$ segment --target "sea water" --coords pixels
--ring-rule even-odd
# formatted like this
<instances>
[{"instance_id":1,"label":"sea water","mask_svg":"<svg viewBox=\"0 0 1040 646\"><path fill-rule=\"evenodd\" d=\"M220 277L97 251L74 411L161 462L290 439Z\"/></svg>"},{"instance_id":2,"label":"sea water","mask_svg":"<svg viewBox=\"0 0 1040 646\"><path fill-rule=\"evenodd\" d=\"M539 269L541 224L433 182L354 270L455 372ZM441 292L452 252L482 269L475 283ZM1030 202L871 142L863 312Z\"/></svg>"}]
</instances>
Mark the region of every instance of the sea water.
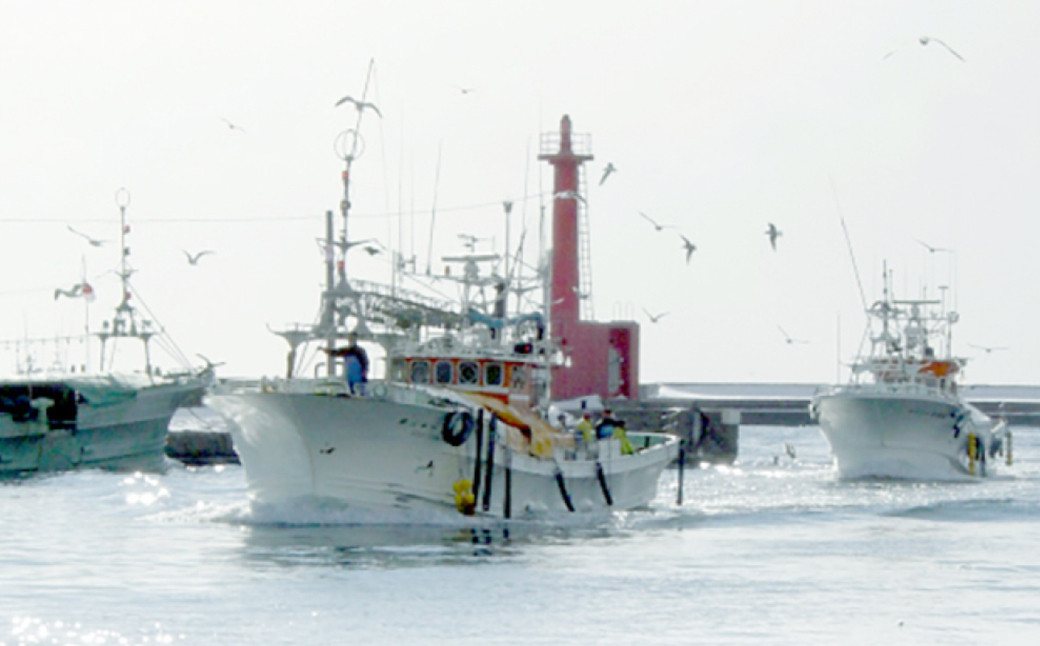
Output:
<instances>
[{"instance_id":1,"label":"sea water","mask_svg":"<svg viewBox=\"0 0 1040 646\"><path fill-rule=\"evenodd\" d=\"M187 468L174 462L164 474L116 473L88 470L0 483L0 644L837 644L1036 644L1040 631L1040 429L1015 428L1015 464L1008 474L969 484L835 481L826 445L817 428L744 427L735 465L685 470L682 507L676 506L678 474L674 468L663 473L657 498L647 510L606 515L561 517L551 521L479 522L452 514L418 519L351 515L320 509L251 509L240 465Z\"/></svg>"}]
</instances>

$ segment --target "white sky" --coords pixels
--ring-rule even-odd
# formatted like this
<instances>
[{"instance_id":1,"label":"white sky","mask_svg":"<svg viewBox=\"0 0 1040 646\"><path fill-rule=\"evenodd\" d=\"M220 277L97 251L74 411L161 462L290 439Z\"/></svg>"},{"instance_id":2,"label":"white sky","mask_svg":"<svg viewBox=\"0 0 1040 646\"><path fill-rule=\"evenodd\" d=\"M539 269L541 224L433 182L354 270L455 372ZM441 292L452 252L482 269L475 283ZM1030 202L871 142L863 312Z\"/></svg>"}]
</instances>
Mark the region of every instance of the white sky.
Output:
<instances>
[{"instance_id":1,"label":"white sky","mask_svg":"<svg viewBox=\"0 0 1040 646\"><path fill-rule=\"evenodd\" d=\"M954 285L961 321L953 335L971 383L1036 383L1040 345L1034 214L1040 156L1040 4L1034 2L778 1L676 2L345 2L71 2L4 0L0 9L0 339L67 334L83 328L81 303L53 299L53 289L79 281L82 260L100 295L90 315L98 321L115 301L115 247L90 248L66 226L113 240L118 232L115 191L128 188L135 287L186 354L224 361L223 375L279 374L284 366L284 343L265 329L314 318L323 271L317 245L326 209L337 210L342 191L333 140L354 123L354 111L332 106L344 94L360 96L370 58L376 61L370 96L385 118L364 120L365 154L354 167L352 237L372 237L416 251L423 266L434 194L438 209L434 256L459 252L458 231L505 237L500 201L514 199L513 242L524 223L535 237L539 198L520 199L551 187L550 168L536 160L539 139L569 113L576 132L591 134L595 161L588 165L594 299L598 319L634 318L643 323L641 381L833 382L838 362L852 359L866 322L838 214L844 214L868 301L880 298L881 262L887 260L903 297L918 296L925 279ZM638 212L675 225L699 246L688 266L675 231L655 232ZM386 278L385 260L357 254L350 263L359 273ZM415 211L416 228L398 236L396 213ZM947 269L950 254L929 254L917 240L956 251L956 272ZM763 232L771 220L784 232L774 254ZM181 249L217 251L191 268ZM963 62L934 42L922 47L920 36L939 38L965 58ZM607 161L619 169L602 187L596 182ZM650 325L642 309L670 314ZM787 345L778 326L801 340ZM987 353L969 344L1010 348Z\"/></svg>"}]
</instances>

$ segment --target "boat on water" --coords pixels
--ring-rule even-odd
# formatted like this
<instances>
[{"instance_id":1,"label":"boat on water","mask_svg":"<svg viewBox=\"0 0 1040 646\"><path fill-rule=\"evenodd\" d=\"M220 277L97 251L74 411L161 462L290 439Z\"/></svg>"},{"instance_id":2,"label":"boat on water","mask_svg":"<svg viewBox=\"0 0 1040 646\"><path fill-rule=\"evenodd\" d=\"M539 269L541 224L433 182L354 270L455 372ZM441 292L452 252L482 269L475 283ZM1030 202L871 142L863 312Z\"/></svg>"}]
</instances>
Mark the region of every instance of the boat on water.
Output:
<instances>
[{"instance_id":1,"label":"boat on water","mask_svg":"<svg viewBox=\"0 0 1040 646\"><path fill-rule=\"evenodd\" d=\"M829 444L839 477L846 479L879 478L926 480L958 480L979 478L994 474L1000 461L1011 464L1010 431L1005 420L991 418L960 396L958 383L966 360L953 355L951 327L960 319L956 311L947 311L944 301L931 299L896 300L891 297L887 274L883 298L868 309L869 321L881 324L878 334L868 327L871 350L854 361L850 383L821 389L811 398L809 410Z\"/></svg>"},{"instance_id":2,"label":"boat on water","mask_svg":"<svg viewBox=\"0 0 1040 646\"><path fill-rule=\"evenodd\" d=\"M101 344L100 364L96 371L83 364L77 372L66 363L52 369L36 368L28 359L17 377L0 379L0 477L14 477L88 467L158 471L166 465L165 448L169 422L179 407L197 405L212 376L212 365L199 371L190 369L166 374L151 364L149 343L165 333L131 306L130 267L127 260L126 198L121 195L120 209L122 253L118 273L121 278L122 297L112 317L104 322L102 330L94 334ZM142 371L118 372L105 365L106 356L114 356L116 343L139 343L146 361ZM55 300L62 296L92 300L95 290L85 279L72 290L56 290Z\"/></svg>"},{"instance_id":3,"label":"boat on water","mask_svg":"<svg viewBox=\"0 0 1040 646\"><path fill-rule=\"evenodd\" d=\"M550 409L554 369L565 363L558 342L548 333L552 324L539 309L507 314L508 294L521 292L514 270L486 273L481 266L499 262L498 254L470 252L444 259L463 268L454 278L462 294L457 302L439 301L421 293L346 277L346 254L353 245L346 237L350 181L355 150L344 153L342 224L337 237L331 211L326 216L325 285L318 322L279 333L289 344L287 376L248 382L221 380L208 394L204 403L227 417L235 449L243 465L254 504L283 506L306 502L366 510L436 511L503 518L537 517L549 514L633 509L646 505L656 496L661 472L679 453L679 438L661 432L627 432L622 428L586 436L561 426ZM354 384L333 369L333 360L316 366L320 376L299 377L297 367L316 345L330 354L349 335L382 348L387 368L383 379ZM538 276L534 287L545 292L544 276Z\"/></svg>"}]
</instances>

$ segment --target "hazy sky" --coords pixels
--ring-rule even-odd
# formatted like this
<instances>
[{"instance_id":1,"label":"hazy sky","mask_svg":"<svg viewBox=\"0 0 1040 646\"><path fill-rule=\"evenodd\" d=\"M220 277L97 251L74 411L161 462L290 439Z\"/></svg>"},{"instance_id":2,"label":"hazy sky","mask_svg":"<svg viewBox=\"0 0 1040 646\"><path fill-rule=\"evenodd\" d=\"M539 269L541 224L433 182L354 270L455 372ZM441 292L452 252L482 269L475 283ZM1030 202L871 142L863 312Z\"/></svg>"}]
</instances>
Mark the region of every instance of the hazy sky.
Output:
<instances>
[{"instance_id":1,"label":"hazy sky","mask_svg":"<svg viewBox=\"0 0 1040 646\"><path fill-rule=\"evenodd\" d=\"M342 191L334 140L354 124L355 112L333 104L344 94L361 95L370 60L376 61L368 96L384 115L363 123L365 152L354 168L351 237L372 237L416 253L425 267L432 207L437 207L433 262L460 251L456 232L505 238L501 200L514 200L513 243L524 226L536 238L539 207L551 185L550 168L537 160L540 133L557 130L562 114L569 114L578 133L590 133L595 160L587 165L595 311L598 319L633 318L643 323L641 381L831 382L856 350L866 321L841 224L843 214L868 301L879 299L882 261L889 262L900 297L920 296L924 285L949 284L962 319L953 335L971 383L1036 383L1040 377L1040 304L1034 222L1040 154L1040 4L1034 2L780 1L674 2L192 2L69 2L4 0L0 10L0 223L0 339L77 333L84 326L81 302L53 299L53 290L79 281L83 267L99 293L90 315L96 323L117 300L115 246L91 247L66 226L112 241L119 235L115 191L127 187L135 288L187 355L224 361L223 375L279 374L284 366L284 343L266 328L314 318L323 271L318 245L325 210L337 210ZM387 278L386 256L356 255L350 261L360 276ZM771 221L784 232L774 253L763 231ZM699 245L687 265L678 231ZM638 211L678 228L657 233ZM215 250L190 267L182 251ZM601 187L597 179L608 161L619 170ZM779 327L806 343L786 344ZM651 325L643 311L668 314ZM920 242L955 251L929 253ZM1007 347L989 353L972 346Z\"/></svg>"}]
</instances>

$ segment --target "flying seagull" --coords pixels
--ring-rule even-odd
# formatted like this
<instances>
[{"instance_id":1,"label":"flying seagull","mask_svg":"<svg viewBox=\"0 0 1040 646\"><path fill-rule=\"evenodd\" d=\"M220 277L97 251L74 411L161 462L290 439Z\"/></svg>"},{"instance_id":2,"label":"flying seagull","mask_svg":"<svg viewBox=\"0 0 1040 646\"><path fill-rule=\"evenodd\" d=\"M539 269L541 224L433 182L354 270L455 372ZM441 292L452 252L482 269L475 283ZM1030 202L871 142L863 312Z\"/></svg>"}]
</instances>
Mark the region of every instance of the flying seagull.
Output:
<instances>
[{"instance_id":1,"label":"flying seagull","mask_svg":"<svg viewBox=\"0 0 1040 646\"><path fill-rule=\"evenodd\" d=\"M666 228L676 228L672 225L664 225L660 224L650 217L643 212L640 211L639 213L642 217L650 222L654 227L656 231L661 231Z\"/></svg>"},{"instance_id":2,"label":"flying seagull","mask_svg":"<svg viewBox=\"0 0 1040 646\"><path fill-rule=\"evenodd\" d=\"M201 257L205 255L215 253L210 250L204 250L194 254L189 253L187 250L182 250L186 257L190 265L196 265Z\"/></svg>"},{"instance_id":3,"label":"flying seagull","mask_svg":"<svg viewBox=\"0 0 1040 646\"><path fill-rule=\"evenodd\" d=\"M350 249L356 246L373 242L376 240L369 238L371 239L367 239L356 241L350 241L336 240L331 243L345 253ZM324 240L318 239L319 244L324 244Z\"/></svg>"},{"instance_id":4,"label":"flying seagull","mask_svg":"<svg viewBox=\"0 0 1040 646\"><path fill-rule=\"evenodd\" d=\"M998 351L1010 349L1007 347L996 347L984 346L968 343L973 347L983 350L988 354L994 351Z\"/></svg>"},{"instance_id":5,"label":"flying seagull","mask_svg":"<svg viewBox=\"0 0 1040 646\"><path fill-rule=\"evenodd\" d=\"M608 163L604 170L599 183L601 187L609 176L611 174L617 170L612 163Z\"/></svg>"},{"instance_id":6,"label":"flying seagull","mask_svg":"<svg viewBox=\"0 0 1040 646\"><path fill-rule=\"evenodd\" d=\"M663 312L655 315L651 313L644 308L643 309L644 313L645 313L652 323L657 323L659 319L667 315L669 312Z\"/></svg>"},{"instance_id":7,"label":"flying seagull","mask_svg":"<svg viewBox=\"0 0 1040 646\"><path fill-rule=\"evenodd\" d=\"M359 101L349 96L345 96L338 101L337 101L334 107L337 107L345 103L351 103L360 112L367 108L372 110L381 118L382 116L380 111L374 104L367 102Z\"/></svg>"},{"instance_id":8,"label":"flying seagull","mask_svg":"<svg viewBox=\"0 0 1040 646\"><path fill-rule=\"evenodd\" d=\"M100 247L108 241L103 240L95 239L91 237L86 234L76 230L70 226L67 226L68 230L82 237L87 240L90 245L96 247Z\"/></svg>"},{"instance_id":9,"label":"flying seagull","mask_svg":"<svg viewBox=\"0 0 1040 646\"><path fill-rule=\"evenodd\" d=\"M933 41L940 44L956 57L963 62L965 59L948 45L940 39L932 37L923 36L918 40L922 46L926 46Z\"/></svg>"},{"instance_id":10,"label":"flying seagull","mask_svg":"<svg viewBox=\"0 0 1040 646\"><path fill-rule=\"evenodd\" d=\"M945 252L949 251L948 249L935 247L932 246L919 239L916 239L917 242L927 249L930 253L934 253L937 251Z\"/></svg>"},{"instance_id":11,"label":"flying seagull","mask_svg":"<svg viewBox=\"0 0 1040 646\"><path fill-rule=\"evenodd\" d=\"M778 328L784 337L787 344L802 343L807 343L807 341L793 338L789 336L786 332L782 327L778 325Z\"/></svg>"},{"instance_id":12,"label":"flying seagull","mask_svg":"<svg viewBox=\"0 0 1040 646\"><path fill-rule=\"evenodd\" d=\"M692 253L696 250L696 246L687 238L684 235L680 234L684 244L684 248L686 253L686 260L687 264L689 263Z\"/></svg>"},{"instance_id":13,"label":"flying seagull","mask_svg":"<svg viewBox=\"0 0 1040 646\"><path fill-rule=\"evenodd\" d=\"M462 94L465 95L475 91L475 88L465 87L455 85L454 87Z\"/></svg>"},{"instance_id":14,"label":"flying seagull","mask_svg":"<svg viewBox=\"0 0 1040 646\"><path fill-rule=\"evenodd\" d=\"M776 228L775 224L770 222L768 225L768 229L764 232L768 236L773 250L776 251L776 239L783 233Z\"/></svg>"},{"instance_id":15,"label":"flying seagull","mask_svg":"<svg viewBox=\"0 0 1040 646\"><path fill-rule=\"evenodd\" d=\"M245 129L225 118L221 117L222 120L226 123L227 127L231 130L237 130L245 134Z\"/></svg>"}]
</instances>

